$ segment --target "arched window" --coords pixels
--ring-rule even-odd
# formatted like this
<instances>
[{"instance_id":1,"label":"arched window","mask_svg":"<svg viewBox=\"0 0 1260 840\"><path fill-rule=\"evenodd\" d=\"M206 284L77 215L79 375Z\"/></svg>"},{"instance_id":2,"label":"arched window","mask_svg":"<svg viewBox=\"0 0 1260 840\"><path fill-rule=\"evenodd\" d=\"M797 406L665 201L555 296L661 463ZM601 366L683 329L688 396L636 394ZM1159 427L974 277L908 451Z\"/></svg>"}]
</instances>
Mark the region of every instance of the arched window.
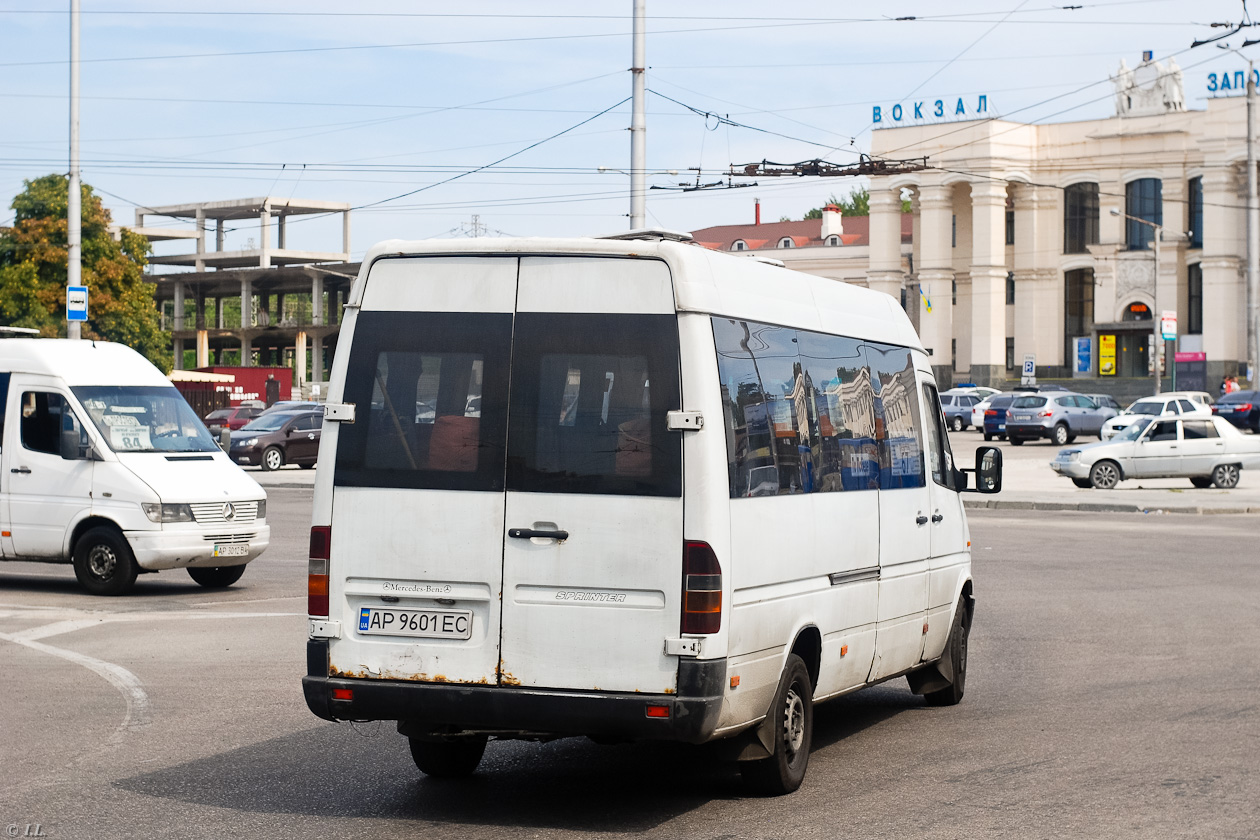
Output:
<instances>
[{"instance_id":1,"label":"arched window","mask_svg":"<svg viewBox=\"0 0 1260 840\"><path fill-rule=\"evenodd\" d=\"M781 249L789 248L793 248L795 244L791 237L784 237L780 239L777 247Z\"/></svg>"},{"instance_id":2,"label":"arched window","mask_svg":"<svg viewBox=\"0 0 1260 840\"><path fill-rule=\"evenodd\" d=\"M835 235L831 235L826 238L825 245L828 246L838 246L841 244L839 236Z\"/></svg>"},{"instance_id":3,"label":"arched window","mask_svg":"<svg viewBox=\"0 0 1260 840\"><path fill-rule=\"evenodd\" d=\"M1142 321L1153 320L1153 314L1150 307L1146 304L1141 302L1132 302L1123 310L1122 317L1122 321Z\"/></svg>"},{"instance_id":4,"label":"arched window","mask_svg":"<svg viewBox=\"0 0 1260 840\"><path fill-rule=\"evenodd\" d=\"M747 244L742 240L737 240L732 244L731 249L733 251L742 251L747 250Z\"/></svg>"}]
</instances>

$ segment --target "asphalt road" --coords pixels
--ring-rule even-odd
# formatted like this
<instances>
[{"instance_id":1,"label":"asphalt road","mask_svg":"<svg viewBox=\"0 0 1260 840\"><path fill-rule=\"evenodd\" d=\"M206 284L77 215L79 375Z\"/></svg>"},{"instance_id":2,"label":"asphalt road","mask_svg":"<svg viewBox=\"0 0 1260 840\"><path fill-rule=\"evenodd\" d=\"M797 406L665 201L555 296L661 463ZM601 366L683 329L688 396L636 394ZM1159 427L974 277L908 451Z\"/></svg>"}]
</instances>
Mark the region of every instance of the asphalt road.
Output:
<instances>
[{"instance_id":1,"label":"asphalt road","mask_svg":"<svg viewBox=\"0 0 1260 840\"><path fill-rule=\"evenodd\" d=\"M304 666L304 577L309 490L276 488L269 493L274 545L230 591L204 592L180 572L143 576L129 597L102 600L81 593L68 567L0 565L0 668L10 686L0 729L0 832L68 837L562 837L597 833L692 838L835 837L1254 838L1260 818L1260 712L1254 627L1260 584L1255 515L1175 517L983 510L972 514L977 604L966 699L955 708L929 709L900 680L818 707L810 776L797 794L771 800L744 798L734 766L711 762L696 749L666 745L597 746L584 740L491 744L477 777L456 783L427 780L413 768L404 739L387 724L329 724L310 715L298 685Z\"/></svg>"}]
</instances>

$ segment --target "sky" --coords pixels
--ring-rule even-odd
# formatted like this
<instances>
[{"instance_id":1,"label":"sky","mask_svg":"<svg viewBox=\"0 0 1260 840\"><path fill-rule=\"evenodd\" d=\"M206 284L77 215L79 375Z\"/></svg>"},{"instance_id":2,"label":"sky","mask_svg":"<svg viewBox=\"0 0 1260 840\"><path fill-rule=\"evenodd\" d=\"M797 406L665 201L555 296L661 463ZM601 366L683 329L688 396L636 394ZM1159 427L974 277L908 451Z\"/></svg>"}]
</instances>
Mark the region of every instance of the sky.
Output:
<instances>
[{"instance_id":1,"label":"sky","mask_svg":"<svg viewBox=\"0 0 1260 840\"><path fill-rule=\"evenodd\" d=\"M96 189L119 222L133 225L136 207L265 196L341 201L352 205L352 259L380 240L473 236L571 236L613 233L629 227L632 0L441 3L238 0L84 0L81 28L81 151L83 180ZM722 189L649 191L647 225L681 231L752 222L754 199L761 199L763 221L796 218L861 184L852 178L759 178L755 187L725 188L729 166L764 160L788 163L819 158L845 165L870 148L874 106L886 116L896 103L986 96L990 114L1029 123L1106 118L1114 112L1111 81L1122 58L1134 67L1145 50L1176 59L1184 71L1186 107L1204 109L1208 92L1208 74L1246 68L1245 57L1195 42L1229 31L1212 25L1245 20L1241 0L980 0L849 2L647 1L647 162L651 186L722 182ZM68 170L69 2L0 0L0 225L12 223L8 205L27 179ZM341 221L321 217L289 222L289 248L339 251ZM229 250L259 235L254 223L229 229ZM1222 42L1239 49L1250 28ZM161 243L162 251L191 250L187 243ZM150 225L190 224L151 218ZM1242 53L1260 59L1260 44Z\"/></svg>"}]
</instances>

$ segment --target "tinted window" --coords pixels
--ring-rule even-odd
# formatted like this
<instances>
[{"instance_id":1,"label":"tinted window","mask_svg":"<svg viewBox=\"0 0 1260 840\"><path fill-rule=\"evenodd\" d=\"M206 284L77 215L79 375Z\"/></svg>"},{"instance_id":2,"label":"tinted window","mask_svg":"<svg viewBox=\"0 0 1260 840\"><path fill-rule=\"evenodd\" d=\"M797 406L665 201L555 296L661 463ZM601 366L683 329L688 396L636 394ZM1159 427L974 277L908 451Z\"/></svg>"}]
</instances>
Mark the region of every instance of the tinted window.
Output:
<instances>
[{"instance_id":1,"label":"tinted window","mask_svg":"<svg viewBox=\"0 0 1260 840\"><path fill-rule=\"evenodd\" d=\"M1207 420L1187 420L1183 422L1183 436L1186 440L1199 439L1215 438L1219 437L1215 424Z\"/></svg>"},{"instance_id":2,"label":"tinted window","mask_svg":"<svg viewBox=\"0 0 1260 840\"><path fill-rule=\"evenodd\" d=\"M322 420L322 415L311 414L305 416L299 417L293 426L294 430L299 431L307 431L321 428Z\"/></svg>"},{"instance_id":3,"label":"tinted window","mask_svg":"<svg viewBox=\"0 0 1260 840\"><path fill-rule=\"evenodd\" d=\"M61 395L47 392L24 392L22 396L20 435L23 446L28 450L53 454L60 454L60 435L64 416L67 422L74 422L65 404L65 400Z\"/></svg>"},{"instance_id":4,"label":"tinted window","mask_svg":"<svg viewBox=\"0 0 1260 840\"><path fill-rule=\"evenodd\" d=\"M1182 412L1192 412L1196 409L1190 401L1182 399L1184 400L1178 400L1178 404Z\"/></svg>"},{"instance_id":5,"label":"tinted window","mask_svg":"<svg viewBox=\"0 0 1260 840\"><path fill-rule=\"evenodd\" d=\"M1026 396L1016 398L1010 403L1010 407L1016 409L1036 408L1044 406L1047 401L1045 397L1032 397Z\"/></svg>"},{"instance_id":6,"label":"tinted window","mask_svg":"<svg viewBox=\"0 0 1260 840\"><path fill-rule=\"evenodd\" d=\"M363 312L358 316L346 377L344 401L358 405L355 424L343 424L338 434L336 485L476 490L503 490L512 314L500 313ZM479 416L468 416L467 406L471 394L482 398ZM270 423L271 414L250 424Z\"/></svg>"},{"instance_id":7,"label":"tinted window","mask_svg":"<svg viewBox=\"0 0 1260 840\"><path fill-rule=\"evenodd\" d=\"M980 398L976 396L967 396L962 398L963 404L969 407L973 407L980 402Z\"/></svg>"},{"instance_id":8,"label":"tinted window","mask_svg":"<svg viewBox=\"0 0 1260 840\"><path fill-rule=\"evenodd\" d=\"M925 486L923 446L918 393L911 351L906 348L867 342L864 347L875 397L876 431L880 445L880 489L892 489Z\"/></svg>"},{"instance_id":9,"label":"tinted window","mask_svg":"<svg viewBox=\"0 0 1260 840\"><path fill-rule=\"evenodd\" d=\"M1155 423L1147 438L1150 441L1176 441L1178 438L1176 421L1169 420Z\"/></svg>"},{"instance_id":10,"label":"tinted window","mask_svg":"<svg viewBox=\"0 0 1260 840\"><path fill-rule=\"evenodd\" d=\"M1010 397L995 397L990 403L990 407L996 409L1004 409L1011 405L1012 401L1016 398ZM1034 405L1040 405L1043 403L1037 403Z\"/></svg>"},{"instance_id":11,"label":"tinted window","mask_svg":"<svg viewBox=\"0 0 1260 840\"><path fill-rule=\"evenodd\" d=\"M934 482L942 486L953 489L953 461L948 439L944 429L942 413L935 408L936 389L928 384L924 384L922 388L924 401L928 416L926 422L928 464Z\"/></svg>"},{"instance_id":12,"label":"tinted window","mask_svg":"<svg viewBox=\"0 0 1260 840\"><path fill-rule=\"evenodd\" d=\"M955 397L951 395L943 394L938 397L942 406L948 406L953 405Z\"/></svg>"},{"instance_id":13,"label":"tinted window","mask_svg":"<svg viewBox=\"0 0 1260 840\"><path fill-rule=\"evenodd\" d=\"M807 439L808 451L804 474L807 487L823 492L870 489L878 486L879 460L874 409L874 393L861 342L855 339L797 331L803 386L806 391Z\"/></svg>"},{"instance_id":14,"label":"tinted window","mask_svg":"<svg viewBox=\"0 0 1260 840\"><path fill-rule=\"evenodd\" d=\"M507 474L508 490L535 492L681 496L681 434L667 430L667 413L680 407L677 318L671 315L518 313L512 367L511 420ZM480 402L464 397L459 401L460 420L476 422L475 412L485 416L489 394Z\"/></svg>"},{"instance_id":15,"label":"tinted window","mask_svg":"<svg viewBox=\"0 0 1260 840\"><path fill-rule=\"evenodd\" d=\"M1063 407L1076 407L1077 403L1074 397L1069 396L1065 397L1060 397L1055 399L1056 404Z\"/></svg>"},{"instance_id":16,"label":"tinted window","mask_svg":"<svg viewBox=\"0 0 1260 840\"><path fill-rule=\"evenodd\" d=\"M1093 400L1088 397L1082 396L1076 396L1073 398L1077 407L1080 407L1089 410L1094 410L1099 407Z\"/></svg>"}]
</instances>

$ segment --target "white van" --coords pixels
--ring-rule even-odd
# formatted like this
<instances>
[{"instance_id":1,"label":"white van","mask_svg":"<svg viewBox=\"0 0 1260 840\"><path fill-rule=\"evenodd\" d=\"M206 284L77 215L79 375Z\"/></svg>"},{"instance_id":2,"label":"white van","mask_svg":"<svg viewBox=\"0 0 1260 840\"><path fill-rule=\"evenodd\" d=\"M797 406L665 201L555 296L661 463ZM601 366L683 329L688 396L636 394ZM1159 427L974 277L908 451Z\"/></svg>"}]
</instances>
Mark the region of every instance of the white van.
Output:
<instances>
[{"instance_id":1,"label":"white van","mask_svg":"<svg viewBox=\"0 0 1260 840\"><path fill-rule=\"evenodd\" d=\"M185 567L195 582L210 588L230 586L241 577L245 565L267 547L269 539L264 491L223 453L183 397L151 363L126 346L101 341L21 338L0 340L0 560L73 563L78 581L93 594L116 595L130 589L138 573Z\"/></svg>"},{"instance_id":2,"label":"white van","mask_svg":"<svg viewBox=\"0 0 1260 840\"><path fill-rule=\"evenodd\" d=\"M564 736L717 742L717 754L738 760L754 790L789 793L805 776L814 703L902 675L933 705L961 700L973 603L968 532L959 493L968 477L954 467L931 368L908 319L891 296L646 233L643 238L387 242L369 251L352 291L332 376L316 489L310 554L307 701L313 713L330 720L395 719L422 772L450 776L473 772L489 739ZM978 449L984 491L1000 490L1000 451Z\"/></svg>"}]
</instances>

